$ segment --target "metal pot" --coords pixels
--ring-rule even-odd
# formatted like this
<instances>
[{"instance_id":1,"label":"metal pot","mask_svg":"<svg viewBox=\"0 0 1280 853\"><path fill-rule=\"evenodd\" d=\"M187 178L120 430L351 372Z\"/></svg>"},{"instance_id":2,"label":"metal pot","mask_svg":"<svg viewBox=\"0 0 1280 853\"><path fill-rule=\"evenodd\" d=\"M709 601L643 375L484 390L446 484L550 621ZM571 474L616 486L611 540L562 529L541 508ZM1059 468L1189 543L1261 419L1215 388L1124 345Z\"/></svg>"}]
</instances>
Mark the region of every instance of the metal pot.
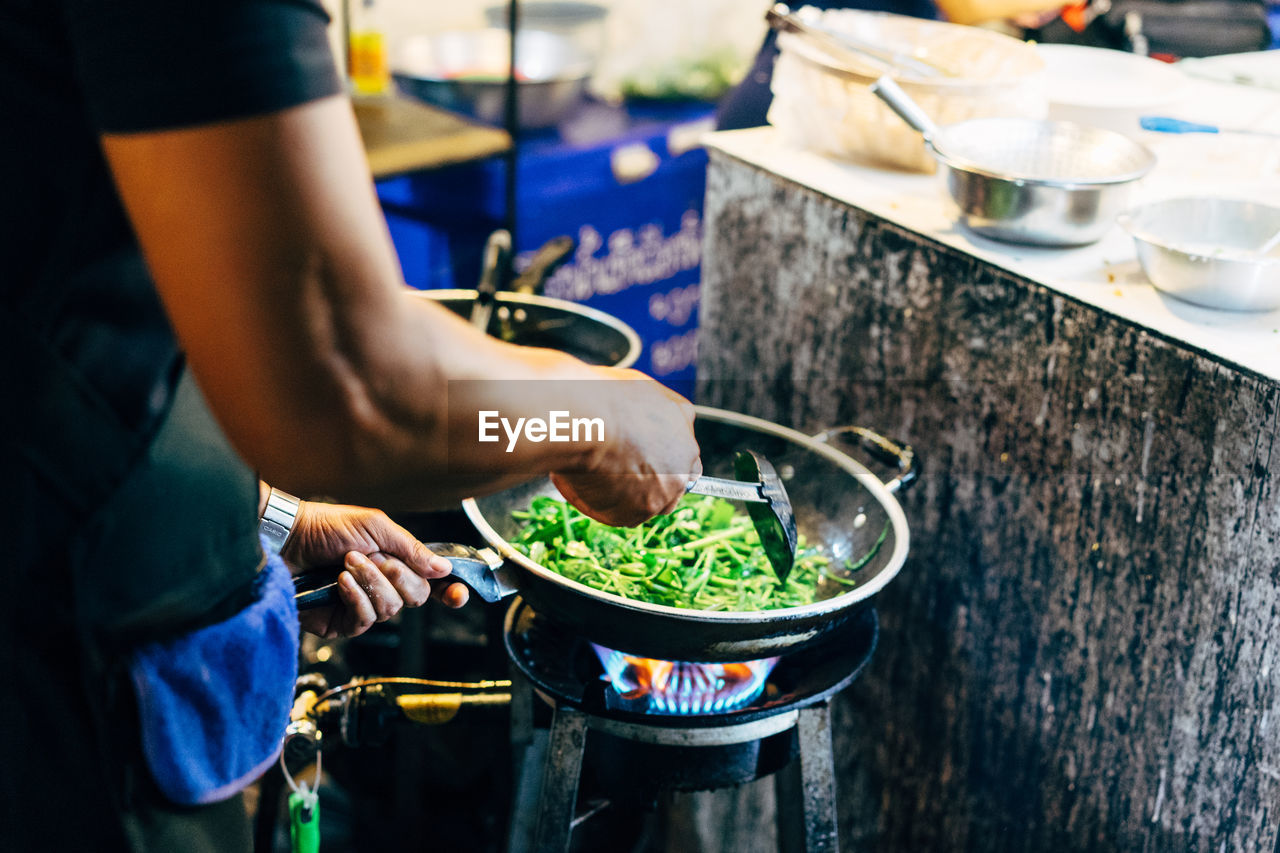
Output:
<instances>
[{"instance_id":1,"label":"metal pot","mask_svg":"<svg viewBox=\"0 0 1280 853\"><path fill-rule=\"evenodd\" d=\"M510 35L505 29L450 30L406 39L396 57L392 75L402 92L431 104L496 125L503 124L509 63ZM570 39L554 33L524 29L515 37L520 126L532 129L552 127L583 103L593 62Z\"/></svg>"},{"instance_id":2,"label":"metal pot","mask_svg":"<svg viewBox=\"0 0 1280 853\"><path fill-rule=\"evenodd\" d=\"M912 451L862 428L847 427L810 436L757 418L706 407L697 407L695 431L708 474L731 477L732 456L737 449L752 449L773 462L789 493L800 533L832 559L828 573L858 580L856 587L824 579L815 603L801 607L749 612L709 612L634 601L584 586L536 563L514 549L507 540L519 527L511 512L527 509L534 496L559 494L549 479L543 478L496 494L463 502L463 510L492 549L476 550L457 545L429 542L430 548L453 562L455 576L492 602L518 591L538 612L557 620L592 641L632 654L668 660L716 662L754 660L810 647L841 627L898 574L908 554L909 536L906 519L893 493L914 476ZM857 433L875 455L896 465L900 475L884 483L857 461L829 445L828 439L845 431ZM316 606L334 601L333 584L316 590L314 576L299 578L299 607ZM873 558L851 575L844 563L869 553L883 532L886 537Z\"/></svg>"},{"instance_id":3,"label":"metal pot","mask_svg":"<svg viewBox=\"0 0 1280 853\"><path fill-rule=\"evenodd\" d=\"M1145 175L1155 165L1155 157L1147 148L1120 133L1068 123L1021 118L976 118L940 128L887 75L872 85L871 90L913 128L920 132L940 165L951 197L959 209L961 222L976 234L1005 242L1053 247L1068 247L1094 243L1106 233L1125 206L1130 185Z\"/></svg>"},{"instance_id":4,"label":"metal pot","mask_svg":"<svg viewBox=\"0 0 1280 853\"><path fill-rule=\"evenodd\" d=\"M489 321L487 334L510 343L554 349L570 354L589 364L625 368L634 364L641 352L641 340L632 328L612 315L577 303L538 295L501 291L494 294L495 306ZM443 289L419 291L414 294L440 303L461 317L468 318L478 297L477 290Z\"/></svg>"}]
</instances>

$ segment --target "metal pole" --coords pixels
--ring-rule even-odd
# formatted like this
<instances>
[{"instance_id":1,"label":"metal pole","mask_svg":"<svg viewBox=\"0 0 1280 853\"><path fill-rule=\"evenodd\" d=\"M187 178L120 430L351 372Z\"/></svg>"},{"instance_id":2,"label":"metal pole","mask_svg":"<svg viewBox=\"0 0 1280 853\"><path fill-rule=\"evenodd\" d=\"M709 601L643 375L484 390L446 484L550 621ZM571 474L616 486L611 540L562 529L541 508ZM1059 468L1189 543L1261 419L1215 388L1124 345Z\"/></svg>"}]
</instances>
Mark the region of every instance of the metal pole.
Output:
<instances>
[{"instance_id":1,"label":"metal pole","mask_svg":"<svg viewBox=\"0 0 1280 853\"><path fill-rule=\"evenodd\" d=\"M517 39L519 15L519 0L509 0L508 6L507 25L509 36L509 66L506 84L504 118L505 128L510 138L510 147L504 156L505 170L504 227L511 236L513 250L506 269L501 272L500 289L506 289L510 280L515 253L519 251L517 213L517 172L520 129L519 110L519 91L517 77Z\"/></svg>"}]
</instances>

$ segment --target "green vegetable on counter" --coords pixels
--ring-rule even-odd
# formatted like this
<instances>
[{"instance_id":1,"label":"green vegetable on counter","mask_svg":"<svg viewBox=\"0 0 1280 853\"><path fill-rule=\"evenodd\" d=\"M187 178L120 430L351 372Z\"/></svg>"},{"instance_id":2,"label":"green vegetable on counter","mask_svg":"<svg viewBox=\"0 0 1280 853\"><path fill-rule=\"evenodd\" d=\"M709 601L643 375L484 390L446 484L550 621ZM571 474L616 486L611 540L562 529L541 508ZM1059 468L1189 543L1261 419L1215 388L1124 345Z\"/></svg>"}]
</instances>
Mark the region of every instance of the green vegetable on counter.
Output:
<instances>
[{"instance_id":1,"label":"green vegetable on counter","mask_svg":"<svg viewBox=\"0 0 1280 853\"><path fill-rule=\"evenodd\" d=\"M670 100L693 99L711 101L717 99L741 79L747 67L741 56L730 50L721 50L710 55L694 59L680 60L633 74L621 83L623 97L629 99L647 99Z\"/></svg>"},{"instance_id":2,"label":"green vegetable on counter","mask_svg":"<svg viewBox=\"0 0 1280 853\"><path fill-rule=\"evenodd\" d=\"M765 555L749 516L721 498L686 495L675 511L636 528L616 528L592 520L564 501L546 496L534 498L528 511L512 513L523 525L511 544L533 561L568 578L601 591L643 602L710 611L757 611L799 606L815 602L820 581L826 576L845 585L856 585L856 580L826 574L830 560L800 537L794 567L785 584L779 582ZM854 563L846 561L846 569L864 567L879 549L887 535L888 525L870 552Z\"/></svg>"}]
</instances>

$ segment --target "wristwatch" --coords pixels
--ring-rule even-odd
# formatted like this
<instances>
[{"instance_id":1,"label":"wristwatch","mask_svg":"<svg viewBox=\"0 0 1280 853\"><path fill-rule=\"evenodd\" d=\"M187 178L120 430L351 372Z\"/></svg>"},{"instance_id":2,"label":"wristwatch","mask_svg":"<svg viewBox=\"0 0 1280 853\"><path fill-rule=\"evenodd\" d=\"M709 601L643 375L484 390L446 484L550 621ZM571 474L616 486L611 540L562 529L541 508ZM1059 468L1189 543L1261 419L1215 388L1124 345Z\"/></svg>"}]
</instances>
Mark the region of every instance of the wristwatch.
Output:
<instances>
[{"instance_id":1,"label":"wristwatch","mask_svg":"<svg viewBox=\"0 0 1280 853\"><path fill-rule=\"evenodd\" d=\"M263 546L269 555L277 555L281 553L289 538L299 510L300 499L278 489L271 488L259 526L260 537L263 541Z\"/></svg>"}]
</instances>

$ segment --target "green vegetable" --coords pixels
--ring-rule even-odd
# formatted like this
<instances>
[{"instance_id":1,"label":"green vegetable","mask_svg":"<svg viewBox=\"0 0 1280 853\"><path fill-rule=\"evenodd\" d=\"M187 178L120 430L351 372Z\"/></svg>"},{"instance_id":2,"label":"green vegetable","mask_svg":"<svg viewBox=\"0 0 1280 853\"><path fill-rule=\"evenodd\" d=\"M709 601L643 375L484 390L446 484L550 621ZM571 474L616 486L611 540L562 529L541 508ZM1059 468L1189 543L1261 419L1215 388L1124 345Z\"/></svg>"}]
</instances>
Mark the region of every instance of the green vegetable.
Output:
<instances>
[{"instance_id":1,"label":"green vegetable","mask_svg":"<svg viewBox=\"0 0 1280 853\"><path fill-rule=\"evenodd\" d=\"M514 518L526 522L511 543L532 560L568 578L596 589L634 600L700 610L752 611L801 606L816 601L820 582L826 577L846 585L856 585L857 580L826 574L830 560L800 537L794 566L784 585L777 580L749 517L724 499L686 495L675 511L633 529L610 527L589 518L567 503L544 495L533 500L528 511L512 513ZM870 561L887 536L887 526L869 553L855 562L846 561L845 570L854 571Z\"/></svg>"},{"instance_id":2,"label":"green vegetable","mask_svg":"<svg viewBox=\"0 0 1280 853\"><path fill-rule=\"evenodd\" d=\"M887 537L889 529L889 522L887 521L876 541L869 552L855 562L851 558L845 559L844 566L847 572L852 573L857 571L864 567L876 554Z\"/></svg>"},{"instance_id":3,"label":"green vegetable","mask_svg":"<svg viewBox=\"0 0 1280 853\"><path fill-rule=\"evenodd\" d=\"M721 50L707 56L695 59L673 61L665 66L649 68L624 79L621 84L623 98L633 98L668 100L693 99L709 101L717 99L741 79L746 70L746 62L732 50Z\"/></svg>"}]
</instances>

